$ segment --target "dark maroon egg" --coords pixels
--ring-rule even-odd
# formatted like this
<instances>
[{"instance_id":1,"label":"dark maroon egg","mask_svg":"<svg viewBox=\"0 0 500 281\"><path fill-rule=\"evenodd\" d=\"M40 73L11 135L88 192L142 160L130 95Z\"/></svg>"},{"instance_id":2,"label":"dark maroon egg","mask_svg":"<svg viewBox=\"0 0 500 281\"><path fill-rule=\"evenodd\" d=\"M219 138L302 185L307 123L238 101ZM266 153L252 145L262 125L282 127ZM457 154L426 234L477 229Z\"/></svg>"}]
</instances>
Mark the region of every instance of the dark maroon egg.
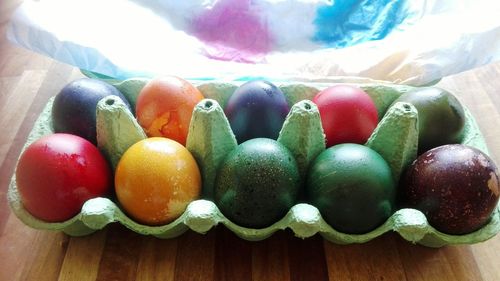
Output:
<instances>
[{"instance_id":1,"label":"dark maroon egg","mask_svg":"<svg viewBox=\"0 0 500 281\"><path fill-rule=\"evenodd\" d=\"M441 146L427 151L417 158L407 170L402 180L400 192L401 206L420 210L425 214L430 224L438 230L445 233L458 235L472 232L484 226L489 220L492 213L495 209L499 199L499 175L498 170L494 163L487 155L475 148L459 144Z\"/></svg>"}]
</instances>

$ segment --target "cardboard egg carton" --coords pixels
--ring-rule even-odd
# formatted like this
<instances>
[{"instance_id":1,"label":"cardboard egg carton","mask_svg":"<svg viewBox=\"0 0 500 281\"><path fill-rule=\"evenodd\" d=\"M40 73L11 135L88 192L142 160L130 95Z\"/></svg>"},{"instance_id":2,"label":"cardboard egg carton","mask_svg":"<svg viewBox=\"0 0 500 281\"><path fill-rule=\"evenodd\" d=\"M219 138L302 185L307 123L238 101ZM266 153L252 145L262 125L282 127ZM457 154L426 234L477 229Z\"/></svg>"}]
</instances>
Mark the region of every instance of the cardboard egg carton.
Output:
<instances>
[{"instance_id":1,"label":"cardboard egg carton","mask_svg":"<svg viewBox=\"0 0 500 281\"><path fill-rule=\"evenodd\" d=\"M254 241L265 239L277 231L290 228L297 237L306 238L318 233L331 242L339 244L364 243L390 231L395 231L408 241L431 247L438 247L450 244L469 244L484 241L496 235L500 229L500 204L494 211L488 224L473 233L462 235L451 235L440 232L431 226L422 212L414 209L399 209L384 224L366 234L348 234L339 232L327 224L316 207L306 203L299 203L292 207L284 217L270 226L262 229L253 229L240 226L227 219L212 201L217 166L237 144L223 110L228 99L237 87L237 83L212 82L197 84L198 88L206 98L195 107L192 118L186 146L198 162L203 179L203 198L190 203L184 213L173 222L160 226L151 226L139 224L125 214L117 202L107 198L97 198L86 201L78 215L64 222L48 223L34 217L24 209L16 185L15 176L12 177L8 192L8 198L11 208L18 218L27 225L39 229L61 231L73 236L83 236L97 231L114 222L118 222L135 232L160 238L172 238L180 235L189 229L199 233L205 233L221 223L243 239ZM402 172L417 156L418 126L418 113L412 105L407 103L397 103L391 106L395 99L414 87L378 82L340 78L336 83L347 83L357 85L370 95L376 105L381 120L365 145L377 151L388 163L393 173L394 179L397 183ZM317 107L310 100L322 89L333 84L285 83L279 86L292 106L279 135L278 141L287 147L295 157L302 176L306 176L308 166L320 152L325 149L324 136ZM100 101L97 108L97 132L98 146L114 168L128 146L146 137L131 112L120 99L110 96ZM474 119L465 107L466 120L461 143L475 147L488 154L484 139ZM25 146L45 135L53 133L51 115L53 97L45 107L35 124ZM134 108L138 93L148 80L136 78L123 81L108 81L116 86L127 98Z\"/></svg>"}]
</instances>

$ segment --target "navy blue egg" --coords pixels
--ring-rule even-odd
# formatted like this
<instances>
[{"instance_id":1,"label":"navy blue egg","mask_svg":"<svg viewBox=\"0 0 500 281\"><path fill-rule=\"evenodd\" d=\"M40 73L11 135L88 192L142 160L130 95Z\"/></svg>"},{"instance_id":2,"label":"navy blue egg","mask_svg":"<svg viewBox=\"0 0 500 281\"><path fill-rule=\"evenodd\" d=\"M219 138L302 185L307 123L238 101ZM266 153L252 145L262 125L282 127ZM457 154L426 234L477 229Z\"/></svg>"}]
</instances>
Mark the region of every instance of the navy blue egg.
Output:
<instances>
[{"instance_id":1,"label":"navy blue egg","mask_svg":"<svg viewBox=\"0 0 500 281\"><path fill-rule=\"evenodd\" d=\"M277 139L280 131L290 108L282 91L272 83L262 80L250 81L240 86L229 99L225 109L225 113L238 142L241 143L247 140L255 138L264 138Z\"/></svg>"},{"instance_id":2,"label":"navy blue egg","mask_svg":"<svg viewBox=\"0 0 500 281\"><path fill-rule=\"evenodd\" d=\"M98 102L103 98L110 95L119 96L130 109L130 105L124 96L113 86L105 82L95 79L81 78L66 85L58 94L55 98L52 108L52 120L55 133L67 133L76 135L84 138L95 144L97 143L96 136L96 107Z\"/></svg>"}]
</instances>

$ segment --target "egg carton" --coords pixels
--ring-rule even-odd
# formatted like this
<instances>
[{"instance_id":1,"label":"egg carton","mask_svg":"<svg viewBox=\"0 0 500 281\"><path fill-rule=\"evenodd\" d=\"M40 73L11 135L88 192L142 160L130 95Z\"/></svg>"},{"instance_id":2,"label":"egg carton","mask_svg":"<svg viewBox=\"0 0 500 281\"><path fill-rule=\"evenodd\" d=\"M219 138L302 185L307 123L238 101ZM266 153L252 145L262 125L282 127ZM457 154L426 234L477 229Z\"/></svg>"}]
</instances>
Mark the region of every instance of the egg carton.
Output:
<instances>
[{"instance_id":1,"label":"egg carton","mask_svg":"<svg viewBox=\"0 0 500 281\"><path fill-rule=\"evenodd\" d=\"M277 231L290 228L297 237L306 238L318 233L327 240L339 244L364 243L390 231L397 231L405 240L430 247L439 247L451 244L470 244L484 241L496 235L500 229L500 203L495 209L488 224L473 233L462 235L451 235L440 232L431 226L423 213L415 209L399 209L379 227L365 234L348 234L337 231L325 222L317 208L307 203L299 203L293 206L283 218L270 226L262 229L253 229L240 226L227 219L212 201L216 168L226 154L238 145L223 111L226 102L239 83L211 82L195 84L206 98L196 105L191 122L186 146L191 152L199 164L203 179L203 198L190 203L183 214L173 222L160 226L151 226L139 224L125 214L117 202L107 198L96 198L86 201L78 215L64 222L48 223L35 218L23 207L16 185L15 176L12 177L8 192L8 200L15 215L28 226L38 229L62 231L71 236L81 236L90 234L115 221L138 233L163 238L177 237L189 229L199 233L205 233L220 223L243 239L254 241L265 239ZM381 120L365 145L377 151L389 163L396 183L403 170L417 157L418 123L418 113L412 105L407 103L392 104L401 94L414 89L413 87L360 79L339 78L334 84L344 83L357 85L370 95L376 105ZM333 84L329 83L284 83L279 86L292 106L277 139L290 150L296 159L302 176L306 174L308 165L325 147L324 136L317 107L310 100L322 89ZM131 145L145 137L135 118L120 99L110 96L100 101L97 108L97 132L98 146L114 168L125 150ZM474 119L465 107L465 125L461 143L475 147L488 154L484 139ZM51 115L53 97L44 108L28 138L25 147L41 137L53 133ZM147 79L134 78L123 81L108 81L120 90L134 108L138 93L146 83Z\"/></svg>"}]
</instances>

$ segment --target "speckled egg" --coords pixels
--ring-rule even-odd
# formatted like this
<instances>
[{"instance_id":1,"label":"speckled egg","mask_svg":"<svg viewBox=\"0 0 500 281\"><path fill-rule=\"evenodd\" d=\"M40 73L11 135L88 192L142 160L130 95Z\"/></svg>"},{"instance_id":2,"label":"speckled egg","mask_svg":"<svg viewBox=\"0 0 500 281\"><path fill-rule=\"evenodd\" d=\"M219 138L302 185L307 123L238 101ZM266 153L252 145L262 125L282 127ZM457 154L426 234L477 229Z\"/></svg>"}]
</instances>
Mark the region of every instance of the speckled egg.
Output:
<instances>
[{"instance_id":1,"label":"speckled egg","mask_svg":"<svg viewBox=\"0 0 500 281\"><path fill-rule=\"evenodd\" d=\"M296 202L300 184L299 171L294 157L286 147L274 140L262 138L257 138L242 143L226 157L218 171L215 187L215 203L226 217L233 222L241 226L255 228L263 228L269 226L282 218Z\"/></svg>"},{"instance_id":2,"label":"speckled egg","mask_svg":"<svg viewBox=\"0 0 500 281\"><path fill-rule=\"evenodd\" d=\"M431 225L441 232L458 235L473 232L487 223L499 200L499 175L498 170L494 163L487 155L475 148L459 144L439 146L424 153L413 162L406 172L401 184L400 194L401 206L414 208L423 212Z\"/></svg>"}]
</instances>

